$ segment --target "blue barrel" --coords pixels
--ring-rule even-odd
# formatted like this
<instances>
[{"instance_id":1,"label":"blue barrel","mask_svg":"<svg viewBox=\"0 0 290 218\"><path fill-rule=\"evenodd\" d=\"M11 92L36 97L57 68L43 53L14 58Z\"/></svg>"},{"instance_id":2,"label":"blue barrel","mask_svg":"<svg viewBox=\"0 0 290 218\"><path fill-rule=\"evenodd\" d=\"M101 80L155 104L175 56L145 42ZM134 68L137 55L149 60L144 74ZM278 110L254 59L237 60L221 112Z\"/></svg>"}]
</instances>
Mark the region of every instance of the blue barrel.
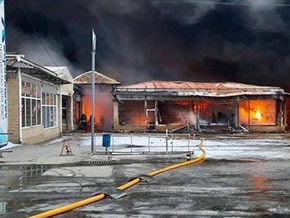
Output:
<instances>
[{"instance_id":1,"label":"blue barrel","mask_svg":"<svg viewBox=\"0 0 290 218\"><path fill-rule=\"evenodd\" d=\"M105 147L110 147L111 135L109 134L103 134L102 142L102 146Z\"/></svg>"}]
</instances>

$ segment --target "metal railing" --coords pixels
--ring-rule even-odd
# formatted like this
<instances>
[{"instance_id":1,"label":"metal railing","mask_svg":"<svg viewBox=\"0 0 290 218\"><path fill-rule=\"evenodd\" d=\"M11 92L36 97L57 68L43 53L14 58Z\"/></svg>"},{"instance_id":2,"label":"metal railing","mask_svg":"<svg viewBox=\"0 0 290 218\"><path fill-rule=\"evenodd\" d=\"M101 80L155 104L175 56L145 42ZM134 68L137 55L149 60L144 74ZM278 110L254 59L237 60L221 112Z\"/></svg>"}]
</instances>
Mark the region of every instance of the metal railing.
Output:
<instances>
[{"instance_id":1,"label":"metal railing","mask_svg":"<svg viewBox=\"0 0 290 218\"><path fill-rule=\"evenodd\" d=\"M117 153L140 154L144 154L151 153L149 154L157 153L161 154L180 153L189 152L194 150L199 142L199 140L195 139L193 134L185 134L171 133L159 134L155 133L129 134L131 133L125 134L111 133L110 136L110 144L105 146L103 144L103 134L96 135L97 151L103 151L117 154Z\"/></svg>"}]
</instances>

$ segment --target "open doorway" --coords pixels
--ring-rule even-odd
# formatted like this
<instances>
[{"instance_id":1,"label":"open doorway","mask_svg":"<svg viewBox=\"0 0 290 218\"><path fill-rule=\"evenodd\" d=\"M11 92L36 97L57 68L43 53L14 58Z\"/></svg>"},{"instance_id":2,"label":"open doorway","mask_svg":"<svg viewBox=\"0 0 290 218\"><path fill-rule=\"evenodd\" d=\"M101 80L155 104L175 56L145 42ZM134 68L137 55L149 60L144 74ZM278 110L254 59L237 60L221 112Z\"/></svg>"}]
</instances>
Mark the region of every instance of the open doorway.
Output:
<instances>
[{"instance_id":1,"label":"open doorway","mask_svg":"<svg viewBox=\"0 0 290 218\"><path fill-rule=\"evenodd\" d=\"M64 96L63 94L62 99L62 131L69 131L70 129L69 123L70 121L70 100L69 96Z\"/></svg>"}]
</instances>

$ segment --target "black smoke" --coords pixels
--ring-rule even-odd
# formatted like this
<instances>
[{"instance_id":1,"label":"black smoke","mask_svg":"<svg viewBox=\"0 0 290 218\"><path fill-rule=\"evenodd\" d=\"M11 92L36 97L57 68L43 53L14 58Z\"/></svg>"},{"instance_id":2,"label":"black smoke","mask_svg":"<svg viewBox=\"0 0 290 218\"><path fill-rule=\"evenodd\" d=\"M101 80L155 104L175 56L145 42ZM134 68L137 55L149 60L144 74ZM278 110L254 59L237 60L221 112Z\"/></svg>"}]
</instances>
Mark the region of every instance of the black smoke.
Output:
<instances>
[{"instance_id":1,"label":"black smoke","mask_svg":"<svg viewBox=\"0 0 290 218\"><path fill-rule=\"evenodd\" d=\"M21 53L38 63L46 65L68 65L75 76L91 69L91 31L93 27L97 35L96 70L127 84L149 80L184 80L213 82L218 81L228 81L264 85L278 86L290 90L290 12L290 6L286 1L278 0L215 0L170 0L166 1L162 0L60 0L56 1L46 0L5 0L7 51Z\"/></svg>"}]
</instances>

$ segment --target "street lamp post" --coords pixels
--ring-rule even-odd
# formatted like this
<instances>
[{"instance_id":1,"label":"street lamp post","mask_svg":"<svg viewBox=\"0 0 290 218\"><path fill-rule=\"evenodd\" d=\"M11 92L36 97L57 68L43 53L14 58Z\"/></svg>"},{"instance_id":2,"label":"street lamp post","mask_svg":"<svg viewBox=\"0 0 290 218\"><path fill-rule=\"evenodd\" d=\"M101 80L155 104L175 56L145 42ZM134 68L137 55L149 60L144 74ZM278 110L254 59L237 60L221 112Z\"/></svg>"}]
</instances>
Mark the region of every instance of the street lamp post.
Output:
<instances>
[{"instance_id":1,"label":"street lamp post","mask_svg":"<svg viewBox=\"0 0 290 218\"><path fill-rule=\"evenodd\" d=\"M96 44L96 36L93 28L92 30L92 50L91 54L92 54L92 74L92 105L91 122L91 153L94 154L95 154L95 146L94 133L95 115L94 116L95 108L95 62Z\"/></svg>"}]
</instances>

